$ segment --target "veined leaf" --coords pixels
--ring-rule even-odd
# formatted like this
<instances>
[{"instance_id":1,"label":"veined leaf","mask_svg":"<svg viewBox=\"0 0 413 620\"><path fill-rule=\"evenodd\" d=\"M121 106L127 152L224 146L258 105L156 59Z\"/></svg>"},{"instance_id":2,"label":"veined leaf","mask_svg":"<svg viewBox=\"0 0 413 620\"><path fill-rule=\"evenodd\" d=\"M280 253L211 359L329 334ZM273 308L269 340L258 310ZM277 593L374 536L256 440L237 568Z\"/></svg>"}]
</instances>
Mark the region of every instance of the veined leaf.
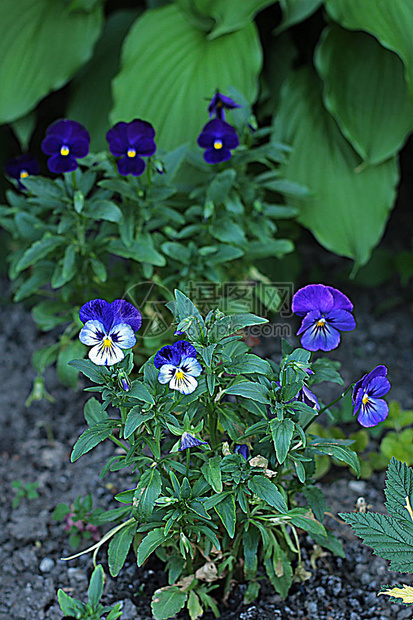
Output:
<instances>
[{"instance_id":1,"label":"veined leaf","mask_svg":"<svg viewBox=\"0 0 413 620\"><path fill-rule=\"evenodd\" d=\"M166 620L169 618L173 618L184 606L188 597L188 593L183 591L176 586L168 586L163 588L156 590L153 596L151 607L155 620Z\"/></svg>"},{"instance_id":2,"label":"veined leaf","mask_svg":"<svg viewBox=\"0 0 413 620\"><path fill-rule=\"evenodd\" d=\"M342 460L353 468L359 477L361 472L360 467L360 462L357 453L355 452L342 441L338 440L326 439L318 437L307 444L319 452L333 457L339 460Z\"/></svg>"},{"instance_id":3,"label":"veined leaf","mask_svg":"<svg viewBox=\"0 0 413 620\"><path fill-rule=\"evenodd\" d=\"M69 80L80 66L90 58L101 28L103 9L99 3L92 12L69 12L65 3L52 0L2 0L0 4L0 56L2 60L0 70L0 82L2 86L0 94L0 123L10 122L26 114L48 93L61 87Z\"/></svg>"},{"instance_id":4,"label":"veined leaf","mask_svg":"<svg viewBox=\"0 0 413 620\"><path fill-rule=\"evenodd\" d=\"M405 64L406 76L412 98L413 96L413 40L412 36L413 24L413 3L409 0L362 0L325 0L324 4L331 18L338 22L346 28L354 30L363 30L375 36L383 46L392 50L400 56Z\"/></svg>"},{"instance_id":5,"label":"veined leaf","mask_svg":"<svg viewBox=\"0 0 413 620\"><path fill-rule=\"evenodd\" d=\"M71 461L73 462L95 447L97 445L102 442L110 436L112 432L112 423L102 422L104 423L99 423L87 429L79 438L75 444L71 456Z\"/></svg>"},{"instance_id":6,"label":"veined leaf","mask_svg":"<svg viewBox=\"0 0 413 620\"><path fill-rule=\"evenodd\" d=\"M236 508L235 504L234 495L231 494L226 496L223 500L216 505L214 507L224 526L230 537L233 538L235 534L236 516Z\"/></svg>"},{"instance_id":7,"label":"veined leaf","mask_svg":"<svg viewBox=\"0 0 413 620\"><path fill-rule=\"evenodd\" d=\"M238 31L210 41L205 33L194 27L176 5L146 11L135 23L126 37L122 52L121 69L113 82L114 107L111 116L113 122L128 120L138 116L152 123L157 133L157 144L163 148L170 149L189 141L193 143L208 119L205 98L211 97L218 87L224 94L229 86L234 86L243 94L249 103L253 102L257 95L258 78L262 64L262 52L255 24L251 23Z\"/></svg>"},{"instance_id":8,"label":"veined leaf","mask_svg":"<svg viewBox=\"0 0 413 620\"><path fill-rule=\"evenodd\" d=\"M312 231L317 240L330 251L352 258L359 267L368 261L372 249L379 241L383 233L389 212L393 206L399 176L396 159L392 158L377 166L359 169L360 159L340 132L335 121L323 107L321 97L321 85L317 77L307 68L291 74L283 88L279 112L275 119L275 139L292 145L293 149L287 163L281 166L281 172L287 179L306 185L312 192L312 197L306 200L298 220Z\"/></svg>"},{"instance_id":9,"label":"veined leaf","mask_svg":"<svg viewBox=\"0 0 413 620\"><path fill-rule=\"evenodd\" d=\"M159 546L168 540L168 537L165 537L164 532L164 527L156 528L151 531L145 537L140 544L138 548L138 552L137 557L138 566L142 566L142 565L152 552Z\"/></svg>"},{"instance_id":10,"label":"veined leaf","mask_svg":"<svg viewBox=\"0 0 413 620\"><path fill-rule=\"evenodd\" d=\"M280 4L283 12L283 21L276 31L277 35L293 25L298 23L304 20L317 10L324 0L280 0Z\"/></svg>"},{"instance_id":11,"label":"veined leaf","mask_svg":"<svg viewBox=\"0 0 413 620\"><path fill-rule=\"evenodd\" d=\"M395 155L401 148L413 128L413 104L409 98L408 87L405 80L403 63L396 54L382 47L374 37L362 32L350 32L334 25L325 29L315 55L316 67L324 83L323 99L327 108L339 125L342 132L362 158L369 164L378 164Z\"/></svg>"},{"instance_id":12,"label":"veined leaf","mask_svg":"<svg viewBox=\"0 0 413 620\"><path fill-rule=\"evenodd\" d=\"M380 591L378 595L382 595L384 594L397 599L401 599L404 603L409 604L413 604L413 587L405 584L399 587L395 587Z\"/></svg>"},{"instance_id":13,"label":"veined leaf","mask_svg":"<svg viewBox=\"0 0 413 620\"><path fill-rule=\"evenodd\" d=\"M288 454L294 432L295 423L289 419L278 420L280 419L275 419L270 421L270 428L278 462L283 464Z\"/></svg>"},{"instance_id":14,"label":"veined leaf","mask_svg":"<svg viewBox=\"0 0 413 620\"><path fill-rule=\"evenodd\" d=\"M114 578L118 575L125 561L134 537L138 524L137 522L132 522L131 524L123 528L114 535L110 542L108 549L108 560L110 573Z\"/></svg>"},{"instance_id":15,"label":"veined leaf","mask_svg":"<svg viewBox=\"0 0 413 620\"><path fill-rule=\"evenodd\" d=\"M268 389L261 384L249 381L245 381L229 387L225 391L225 393L233 395L240 396L259 402L263 404L269 404L269 400Z\"/></svg>"},{"instance_id":16,"label":"veined leaf","mask_svg":"<svg viewBox=\"0 0 413 620\"><path fill-rule=\"evenodd\" d=\"M410 533L413 534L413 517L408 510L407 497L411 507L413 500L413 469L409 467L403 462L399 461L392 457L387 471L386 488L385 487L386 502L386 507L390 515L402 522L405 522L405 526L409 529Z\"/></svg>"},{"instance_id":17,"label":"veined leaf","mask_svg":"<svg viewBox=\"0 0 413 620\"><path fill-rule=\"evenodd\" d=\"M155 506L155 502L161 492L162 483L159 471L156 468L152 467L144 472L138 484L134 495L133 504L134 515L138 521L147 521L152 513Z\"/></svg>"},{"instance_id":18,"label":"veined leaf","mask_svg":"<svg viewBox=\"0 0 413 620\"><path fill-rule=\"evenodd\" d=\"M281 513L287 513L288 508L283 496L274 483L264 476L256 475L248 480L248 488L261 499L271 506L275 508Z\"/></svg>"},{"instance_id":19,"label":"veined leaf","mask_svg":"<svg viewBox=\"0 0 413 620\"><path fill-rule=\"evenodd\" d=\"M242 0L242 3L237 0L195 0L194 5L198 11L213 18L216 24L208 36L211 40L228 33L241 29L254 19L254 15L269 5L274 4L276 0Z\"/></svg>"}]
</instances>

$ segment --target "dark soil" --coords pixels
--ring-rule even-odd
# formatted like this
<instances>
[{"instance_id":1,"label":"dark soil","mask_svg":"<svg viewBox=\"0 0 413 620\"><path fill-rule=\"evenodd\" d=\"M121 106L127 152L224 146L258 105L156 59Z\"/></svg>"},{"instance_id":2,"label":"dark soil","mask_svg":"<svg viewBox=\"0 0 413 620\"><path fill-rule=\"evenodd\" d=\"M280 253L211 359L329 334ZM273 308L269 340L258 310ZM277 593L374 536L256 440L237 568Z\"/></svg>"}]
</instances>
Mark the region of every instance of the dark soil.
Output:
<instances>
[{"instance_id":1,"label":"dark soil","mask_svg":"<svg viewBox=\"0 0 413 620\"><path fill-rule=\"evenodd\" d=\"M47 387L56 400L54 404L45 401L35 402L27 409L24 404L35 375L30 363L30 355L37 347L49 343L51 336L38 333L28 312L22 306L0 305L2 367L4 386L0 394L2 430L0 438L0 512L2 527L0 533L0 569L1 577L0 620L57 620L63 616L57 603L56 592L59 587L84 601L92 565L90 555L66 562L59 559L72 553L62 524L50 518L55 507L60 502L72 503L78 495L93 494L95 506L115 507L113 494L131 486L126 474L111 474L101 481L98 474L113 447L102 445L75 463L70 463L70 450L84 427L82 408L87 395L61 387L53 370L47 373ZM347 559L338 558L329 553L318 559L315 568L310 565L312 541L303 539L305 566L312 576L306 582L294 584L289 597L284 602L264 579L259 600L247 606L243 605L244 583L235 587L226 606L222 605L222 619L261 620L286 619L319 620L401 620L411 617L411 609L377 596L381 585L413 581L411 577L388 571L388 563L373 555L337 517L337 513L354 510L357 498L363 495L373 511L384 511L384 474L376 474L368 481L357 480L338 468L328 480L318 484L326 494L330 515L324 521L343 540ZM413 316L406 304L376 318L375 311L380 301L395 294L391 287L380 291L346 290L354 302L358 329L343 336L343 344L330 357L344 361L344 378L351 382L381 363L387 364L393 388L390 397L399 400L404 408L412 408L411 371L413 364ZM103 603L122 602L124 620L151 620L150 601L153 590L166 583L161 564L151 563L137 569L132 557L117 579L107 578ZM12 509L13 490L10 483L14 480L39 483L39 498L34 500L23 499L17 508ZM266 348L274 350L274 343L263 343ZM99 558L105 566L104 554Z\"/></svg>"}]
</instances>

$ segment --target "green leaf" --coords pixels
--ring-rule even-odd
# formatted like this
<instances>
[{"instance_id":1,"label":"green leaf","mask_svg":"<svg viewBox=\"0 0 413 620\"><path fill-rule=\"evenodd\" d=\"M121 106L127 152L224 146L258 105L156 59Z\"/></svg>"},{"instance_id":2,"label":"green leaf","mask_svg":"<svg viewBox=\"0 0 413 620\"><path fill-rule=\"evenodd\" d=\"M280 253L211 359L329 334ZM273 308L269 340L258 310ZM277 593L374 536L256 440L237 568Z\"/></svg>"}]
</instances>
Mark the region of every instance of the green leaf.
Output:
<instances>
[{"instance_id":1,"label":"green leaf","mask_svg":"<svg viewBox=\"0 0 413 620\"><path fill-rule=\"evenodd\" d=\"M113 202L109 200L100 200L92 203L83 211L84 215L91 218L95 220L105 220L110 222L119 223L122 218L122 212L120 208Z\"/></svg>"},{"instance_id":2,"label":"green leaf","mask_svg":"<svg viewBox=\"0 0 413 620\"><path fill-rule=\"evenodd\" d=\"M203 615L204 611L202 606L198 597L192 589L189 593L187 607L191 620L195 620Z\"/></svg>"},{"instance_id":3,"label":"green leaf","mask_svg":"<svg viewBox=\"0 0 413 620\"><path fill-rule=\"evenodd\" d=\"M344 385L344 382L340 375L338 371L341 367L341 363L336 361L331 360L328 358L319 358L312 362L311 368L315 375L311 375L309 383L312 384L316 384L325 381L336 383L340 385Z\"/></svg>"},{"instance_id":4,"label":"green leaf","mask_svg":"<svg viewBox=\"0 0 413 620\"><path fill-rule=\"evenodd\" d=\"M212 97L216 88L225 93L229 86L235 86L251 104L257 96L258 78L262 64L262 52L256 26L252 23L235 33L210 41L205 33L192 26L176 5L173 4L156 10L148 10L132 27L125 40L122 52L121 70L113 81L113 92L115 104L111 116L113 122L135 117L138 109L139 116L153 124L157 134L157 145L169 150L189 141L193 143L207 120L205 97Z\"/></svg>"},{"instance_id":5,"label":"green leaf","mask_svg":"<svg viewBox=\"0 0 413 620\"><path fill-rule=\"evenodd\" d=\"M299 221L310 230L324 247L338 254L353 258L359 267L368 261L372 248L380 241L388 214L394 203L398 174L397 164L394 158L376 166L359 170L360 159L340 132L334 120L325 110L322 104L320 83L310 70L305 69L292 74L284 85L280 106L275 122L275 137L279 140L291 144L293 149L287 164L281 166L281 173L289 179L308 186L313 194L301 211Z\"/></svg>"},{"instance_id":6,"label":"green leaf","mask_svg":"<svg viewBox=\"0 0 413 620\"><path fill-rule=\"evenodd\" d=\"M235 182L237 173L234 169L230 168L215 175L207 187L206 196L206 200L213 203L218 206L224 203Z\"/></svg>"},{"instance_id":7,"label":"green leaf","mask_svg":"<svg viewBox=\"0 0 413 620\"><path fill-rule=\"evenodd\" d=\"M83 359L77 359L69 362L69 365L72 366L83 374L95 383L103 383L104 379L103 372L100 372L96 369L98 368L94 363L89 360ZM105 368L105 373L107 372Z\"/></svg>"},{"instance_id":8,"label":"green leaf","mask_svg":"<svg viewBox=\"0 0 413 620\"><path fill-rule=\"evenodd\" d=\"M304 20L317 10L324 0L280 0L280 4L283 12L283 19L281 25L276 29L276 33L278 34L290 27Z\"/></svg>"},{"instance_id":9,"label":"green leaf","mask_svg":"<svg viewBox=\"0 0 413 620\"><path fill-rule=\"evenodd\" d=\"M412 531L413 525L412 519L406 507L407 503L406 497L412 505L413 501L413 469L402 462L393 457L390 461L387 471L386 486L385 490L386 500L386 507L390 515L409 526L410 531Z\"/></svg>"},{"instance_id":10,"label":"green leaf","mask_svg":"<svg viewBox=\"0 0 413 620\"><path fill-rule=\"evenodd\" d=\"M270 420L270 428L278 462L283 464L288 454L294 432L295 425L293 421L289 419L285 419L281 420L277 419Z\"/></svg>"},{"instance_id":11,"label":"green leaf","mask_svg":"<svg viewBox=\"0 0 413 620\"><path fill-rule=\"evenodd\" d=\"M155 404L154 398L145 385L137 380L134 380L131 385L130 391L128 392L128 396L140 400L149 404Z\"/></svg>"},{"instance_id":12,"label":"green leaf","mask_svg":"<svg viewBox=\"0 0 413 620\"><path fill-rule=\"evenodd\" d=\"M102 409L100 402L96 398L92 397L86 403L84 409L84 416L87 424L91 427L99 423L104 422L108 420L108 415L106 411Z\"/></svg>"},{"instance_id":13,"label":"green leaf","mask_svg":"<svg viewBox=\"0 0 413 620\"><path fill-rule=\"evenodd\" d=\"M64 239L57 236L53 236L48 232L38 241L33 244L26 250L16 266L16 271L19 272L34 264L52 252L56 248L64 243Z\"/></svg>"},{"instance_id":14,"label":"green leaf","mask_svg":"<svg viewBox=\"0 0 413 620\"><path fill-rule=\"evenodd\" d=\"M303 488L302 491L307 501L309 506L320 523L323 521L324 515L326 508L326 502L324 494L319 488L313 485L310 485Z\"/></svg>"},{"instance_id":15,"label":"green leaf","mask_svg":"<svg viewBox=\"0 0 413 620\"><path fill-rule=\"evenodd\" d=\"M154 411L142 413L142 405L137 405L131 409L128 413L125 427L124 432L124 438L127 439L134 433L137 428L147 421L151 419L156 415Z\"/></svg>"},{"instance_id":16,"label":"green leaf","mask_svg":"<svg viewBox=\"0 0 413 620\"><path fill-rule=\"evenodd\" d=\"M221 502L214 506L214 508L222 522L231 539L235 536L236 515L236 509L234 495L230 494L225 497Z\"/></svg>"},{"instance_id":17,"label":"green leaf","mask_svg":"<svg viewBox=\"0 0 413 620\"><path fill-rule=\"evenodd\" d=\"M138 521L148 521L152 513L155 506L155 502L161 493L162 482L160 473L156 468L152 467L144 472L138 484L134 495L133 502L134 515Z\"/></svg>"},{"instance_id":18,"label":"green leaf","mask_svg":"<svg viewBox=\"0 0 413 620\"><path fill-rule=\"evenodd\" d=\"M375 554L385 559L390 561L390 569L400 572L411 572L411 568L413 564L413 537L407 533L404 526L391 516L369 512L367 513L339 513L339 516L352 526L356 535L360 537L365 544L373 548Z\"/></svg>"},{"instance_id":19,"label":"green leaf","mask_svg":"<svg viewBox=\"0 0 413 620\"><path fill-rule=\"evenodd\" d=\"M155 620L166 620L175 616L184 606L188 597L188 593L181 590L176 586L169 586L156 590L152 598L151 607Z\"/></svg>"},{"instance_id":20,"label":"green leaf","mask_svg":"<svg viewBox=\"0 0 413 620\"><path fill-rule=\"evenodd\" d=\"M317 452L331 456L346 463L353 468L359 477L361 472L360 467L360 462L357 453L350 448L339 440L336 441L317 437L318 438L312 440L308 445L316 449Z\"/></svg>"},{"instance_id":21,"label":"green leaf","mask_svg":"<svg viewBox=\"0 0 413 620\"><path fill-rule=\"evenodd\" d=\"M403 63L396 54L383 48L374 37L362 32L350 32L337 26L332 26L325 29L315 55L316 67L324 83L323 100L328 110L336 120L343 134L362 158L369 164L378 164L395 155L402 147L413 127L413 105L409 98L408 88L405 80Z\"/></svg>"},{"instance_id":22,"label":"green leaf","mask_svg":"<svg viewBox=\"0 0 413 620\"><path fill-rule=\"evenodd\" d=\"M222 492L223 487L222 480L222 476L220 466L220 462L221 460L219 456L216 456L209 459L204 464L201 468L206 480L211 486L216 493Z\"/></svg>"},{"instance_id":23,"label":"green leaf","mask_svg":"<svg viewBox=\"0 0 413 620\"><path fill-rule=\"evenodd\" d=\"M291 518L291 523L296 526L307 531L310 535L314 535L326 537L326 531L323 525L318 521L307 511L303 512L303 509L298 508L291 510L288 514ZM303 514L298 514L299 510Z\"/></svg>"},{"instance_id":24,"label":"green leaf","mask_svg":"<svg viewBox=\"0 0 413 620\"><path fill-rule=\"evenodd\" d=\"M97 607L98 604L103 593L104 581L104 573L102 565L98 565L94 570L91 576L88 591L88 600L92 607Z\"/></svg>"},{"instance_id":25,"label":"green leaf","mask_svg":"<svg viewBox=\"0 0 413 620\"><path fill-rule=\"evenodd\" d=\"M137 522L132 522L129 526L124 527L113 536L108 547L108 561L110 574L115 578L119 573L124 564L135 534L138 524Z\"/></svg>"},{"instance_id":26,"label":"green leaf","mask_svg":"<svg viewBox=\"0 0 413 620\"><path fill-rule=\"evenodd\" d=\"M269 394L268 389L264 386L258 383L254 383L250 381L245 381L227 388L224 392L228 394L239 396L250 399L263 404L269 404Z\"/></svg>"},{"instance_id":27,"label":"green leaf","mask_svg":"<svg viewBox=\"0 0 413 620\"><path fill-rule=\"evenodd\" d=\"M253 354L250 354L237 357L231 362L224 363L224 368L227 373L236 375L241 374L250 374L254 373L266 375L272 374L271 367L267 361Z\"/></svg>"},{"instance_id":28,"label":"green leaf","mask_svg":"<svg viewBox=\"0 0 413 620\"><path fill-rule=\"evenodd\" d=\"M120 239L115 239L108 242L106 246L107 251L124 258L129 258L139 262L146 262L158 266L164 266L166 263L165 257L157 251L149 244L146 241L146 239L140 239L134 242L128 247L125 246Z\"/></svg>"},{"instance_id":29,"label":"green leaf","mask_svg":"<svg viewBox=\"0 0 413 620\"><path fill-rule=\"evenodd\" d=\"M84 432L79 438L75 444L71 456L71 461L73 462L102 442L110 436L112 432L112 425L107 423L98 423Z\"/></svg>"},{"instance_id":30,"label":"green leaf","mask_svg":"<svg viewBox=\"0 0 413 620\"><path fill-rule=\"evenodd\" d=\"M250 525L247 531L243 535L242 542L243 540L244 556L245 560L244 569L245 577L247 580L254 576L256 572L257 568L257 553L260 536L259 532L254 526Z\"/></svg>"},{"instance_id":31,"label":"green leaf","mask_svg":"<svg viewBox=\"0 0 413 620\"><path fill-rule=\"evenodd\" d=\"M274 483L264 476L260 475L256 475L248 480L248 488L261 499L281 513L287 513L288 508L283 496Z\"/></svg>"},{"instance_id":32,"label":"green leaf","mask_svg":"<svg viewBox=\"0 0 413 620\"><path fill-rule=\"evenodd\" d=\"M73 341L62 347L59 352L57 359L57 371L60 381L65 385L76 389L78 380L78 370L68 363L85 354L86 348L80 341Z\"/></svg>"},{"instance_id":33,"label":"green leaf","mask_svg":"<svg viewBox=\"0 0 413 620\"><path fill-rule=\"evenodd\" d=\"M107 271L105 266L103 262L97 259L92 258L91 260L91 264L93 272L99 281L100 282L106 282L107 278Z\"/></svg>"},{"instance_id":34,"label":"green leaf","mask_svg":"<svg viewBox=\"0 0 413 620\"><path fill-rule=\"evenodd\" d=\"M91 151L97 151L107 149L106 134L110 128L109 113L113 103L111 88L111 81L118 71L120 62L120 54L123 41L130 27L138 15L138 10L119 10L109 15L105 22L104 28L94 50L93 57L76 75L70 86L69 102L66 112L68 118L78 121L88 128L91 138Z\"/></svg>"},{"instance_id":35,"label":"green leaf","mask_svg":"<svg viewBox=\"0 0 413 620\"><path fill-rule=\"evenodd\" d=\"M80 12L68 13L66 3L49 0L3 0L0 4L0 56L2 60L0 71L0 82L2 86L0 96L0 123L10 122L24 115L36 106L38 101L50 92L62 87L74 74L81 65L90 58L101 27L103 11L101 6L96 6L95 10L88 14Z\"/></svg>"},{"instance_id":36,"label":"green leaf","mask_svg":"<svg viewBox=\"0 0 413 620\"><path fill-rule=\"evenodd\" d=\"M59 589L57 593L58 597L58 601L61 609L63 613L69 616L76 614L75 617L77 617L78 613L83 613L85 609L85 605L76 599L72 598L61 589Z\"/></svg>"},{"instance_id":37,"label":"green leaf","mask_svg":"<svg viewBox=\"0 0 413 620\"><path fill-rule=\"evenodd\" d=\"M212 40L225 34L241 29L249 23L253 21L255 15L269 5L274 4L276 0L243 0L241 4L238 0L195 0L193 7L201 13L211 17L215 20L215 24L211 32L209 33L208 38Z\"/></svg>"},{"instance_id":38,"label":"green leaf","mask_svg":"<svg viewBox=\"0 0 413 620\"><path fill-rule=\"evenodd\" d=\"M411 35L413 27L413 4L408 0L381 0L377 2L370 0L362 2L358 0L325 0L324 4L331 18L346 28L353 30L363 30L375 36L383 46L397 53L405 64L406 77L412 97L413 95L413 40Z\"/></svg>"},{"instance_id":39,"label":"green leaf","mask_svg":"<svg viewBox=\"0 0 413 620\"><path fill-rule=\"evenodd\" d=\"M164 534L164 527L156 528L151 531L144 538L140 544L138 548L137 559L138 566L142 566L142 565L149 556L154 550L169 539Z\"/></svg>"},{"instance_id":40,"label":"green leaf","mask_svg":"<svg viewBox=\"0 0 413 620\"><path fill-rule=\"evenodd\" d=\"M18 119L11 124L14 133L19 141L21 150L24 152L28 151L29 146L31 138L35 128L37 119L35 110L25 116Z\"/></svg>"},{"instance_id":41,"label":"green leaf","mask_svg":"<svg viewBox=\"0 0 413 620\"><path fill-rule=\"evenodd\" d=\"M272 541L273 549L273 555L264 559L264 565L270 581L275 590L285 599L291 586L293 574L291 563L288 558L287 555L276 541Z\"/></svg>"}]
</instances>

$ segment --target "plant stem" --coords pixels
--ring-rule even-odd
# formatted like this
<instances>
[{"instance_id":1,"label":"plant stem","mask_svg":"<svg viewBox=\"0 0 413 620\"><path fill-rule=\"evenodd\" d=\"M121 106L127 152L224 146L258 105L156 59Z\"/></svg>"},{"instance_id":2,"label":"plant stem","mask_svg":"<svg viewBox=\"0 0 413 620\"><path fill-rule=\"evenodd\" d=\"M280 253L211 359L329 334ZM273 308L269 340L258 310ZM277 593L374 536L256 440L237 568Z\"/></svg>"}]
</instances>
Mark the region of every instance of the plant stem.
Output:
<instances>
[{"instance_id":1,"label":"plant stem","mask_svg":"<svg viewBox=\"0 0 413 620\"><path fill-rule=\"evenodd\" d=\"M339 397L332 401L321 409L319 411L317 415L304 426L302 428L303 431L307 430L308 427L314 422L315 418L322 414L324 412L332 406L341 400L349 391L354 385L354 383L351 383L346 389Z\"/></svg>"},{"instance_id":2,"label":"plant stem","mask_svg":"<svg viewBox=\"0 0 413 620\"><path fill-rule=\"evenodd\" d=\"M112 434L109 437L112 441L127 452L128 451L128 447L123 444L117 437Z\"/></svg>"},{"instance_id":3,"label":"plant stem","mask_svg":"<svg viewBox=\"0 0 413 620\"><path fill-rule=\"evenodd\" d=\"M217 443L216 439L217 423L217 413L216 409L214 405L210 405L209 408L209 432L210 436L211 448L214 450L216 447Z\"/></svg>"},{"instance_id":4,"label":"plant stem","mask_svg":"<svg viewBox=\"0 0 413 620\"><path fill-rule=\"evenodd\" d=\"M187 448L186 451L186 476L189 480L190 462L190 448Z\"/></svg>"}]
</instances>

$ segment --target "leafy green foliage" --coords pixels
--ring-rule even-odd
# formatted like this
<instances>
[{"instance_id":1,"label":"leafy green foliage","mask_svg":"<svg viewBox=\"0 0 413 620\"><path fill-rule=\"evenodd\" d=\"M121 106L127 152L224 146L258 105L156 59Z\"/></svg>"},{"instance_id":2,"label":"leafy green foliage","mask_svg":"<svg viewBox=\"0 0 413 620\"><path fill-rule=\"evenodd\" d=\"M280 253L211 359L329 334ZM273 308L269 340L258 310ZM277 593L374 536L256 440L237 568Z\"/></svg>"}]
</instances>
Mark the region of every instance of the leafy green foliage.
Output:
<instances>
[{"instance_id":1,"label":"leafy green foliage","mask_svg":"<svg viewBox=\"0 0 413 620\"><path fill-rule=\"evenodd\" d=\"M102 566L98 565L94 570L90 579L88 591L88 600L85 604L76 599L71 597L62 589L58 589L58 601L62 612L67 616L78 618L80 620L98 620L101 618L107 620L115 620L121 616L120 604L117 604L113 607L105 607L99 602L103 594L104 582L104 572Z\"/></svg>"},{"instance_id":2,"label":"leafy green foliage","mask_svg":"<svg viewBox=\"0 0 413 620\"><path fill-rule=\"evenodd\" d=\"M31 482L25 483L20 480L14 480L10 483L15 492L15 495L12 502L12 508L14 509L18 507L22 499L32 500L33 499L37 499L39 496L37 489L39 486L40 482L29 483Z\"/></svg>"},{"instance_id":3,"label":"leafy green foliage","mask_svg":"<svg viewBox=\"0 0 413 620\"><path fill-rule=\"evenodd\" d=\"M390 516L376 513L347 513L339 515L352 526L356 534L363 539L364 543L373 548L375 554L390 561L390 569L402 572L412 572L413 562L413 513L411 505L413 486L413 470L403 463L392 458L389 465L386 483L386 500L385 504Z\"/></svg>"},{"instance_id":4,"label":"leafy green foliage","mask_svg":"<svg viewBox=\"0 0 413 620\"><path fill-rule=\"evenodd\" d=\"M63 86L83 63L89 59L100 32L102 21L102 7L98 4L91 13L75 12L69 13L64 3L47 0L20 0L16 2L5 0L0 5L0 52L2 60L0 75L2 86L0 98L0 122L9 122L23 116L33 108L39 100L51 91Z\"/></svg>"}]
</instances>

